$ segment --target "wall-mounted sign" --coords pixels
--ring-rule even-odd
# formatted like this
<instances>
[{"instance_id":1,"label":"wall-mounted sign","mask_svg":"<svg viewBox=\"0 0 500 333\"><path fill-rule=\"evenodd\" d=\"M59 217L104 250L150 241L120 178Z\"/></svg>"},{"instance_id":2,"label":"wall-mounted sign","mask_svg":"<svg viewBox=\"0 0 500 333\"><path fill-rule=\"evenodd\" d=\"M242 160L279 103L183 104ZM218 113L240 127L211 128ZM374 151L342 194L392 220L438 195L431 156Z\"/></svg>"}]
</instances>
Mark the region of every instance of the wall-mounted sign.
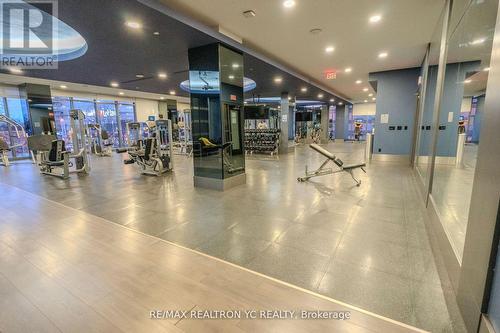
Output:
<instances>
[{"instance_id":1,"label":"wall-mounted sign","mask_svg":"<svg viewBox=\"0 0 500 333\"><path fill-rule=\"evenodd\" d=\"M448 115L448 123L452 123L454 118L454 114L453 112L449 112Z\"/></svg>"},{"instance_id":2,"label":"wall-mounted sign","mask_svg":"<svg viewBox=\"0 0 500 333\"><path fill-rule=\"evenodd\" d=\"M230 95L230 100L233 101L237 101L237 96L235 95Z\"/></svg>"},{"instance_id":3,"label":"wall-mounted sign","mask_svg":"<svg viewBox=\"0 0 500 333\"><path fill-rule=\"evenodd\" d=\"M325 74L325 79L329 80L333 80L336 79L336 75L337 75L336 71L326 71Z\"/></svg>"},{"instance_id":4,"label":"wall-mounted sign","mask_svg":"<svg viewBox=\"0 0 500 333\"><path fill-rule=\"evenodd\" d=\"M381 122L382 124L386 124L389 123L389 114L382 114L381 117Z\"/></svg>"}]
</instances>

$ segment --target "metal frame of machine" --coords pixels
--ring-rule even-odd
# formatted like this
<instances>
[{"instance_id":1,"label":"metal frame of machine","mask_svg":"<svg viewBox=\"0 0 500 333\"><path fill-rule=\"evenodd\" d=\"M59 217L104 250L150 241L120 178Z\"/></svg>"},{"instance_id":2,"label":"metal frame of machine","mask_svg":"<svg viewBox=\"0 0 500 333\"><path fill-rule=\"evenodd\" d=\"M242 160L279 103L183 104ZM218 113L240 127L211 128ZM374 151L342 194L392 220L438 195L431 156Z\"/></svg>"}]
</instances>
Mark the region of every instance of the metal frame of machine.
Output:
<instances>
[{"instance_id":1,"label":"metal frame of machine","mask_svg":"<svg viewBox=\"0 0 500 333\"><path fill-rule=\"evenodd\" d=\"M11 150L24 146L22 143L10 146L8 142L1 140L0 145L0 166L9 167L10 163L8 155ZM8 127L13 127L15 131L17 139L23 138L27 138L27 135L23 126L10 118L4 115L0 115L0 122L6 123Z\"/></svg>"},{"instance_id":2,"label":"metal frame of machine","mask_svg":"<svg viewBox=\"0 0 500 333\"><path fill-rule=\"evenodd\" d=\"M125 164L136 164L139 168L141 174L159 176L173 169L173 153L172 130L172 125L171 120L157 120L149 123L151 137L144 139L142 137L141 123L131 123L127 124L127 133L130 147L118 150L119 153L128 152L130 159L124 161ZM132 138L132 132L138 131L137 138Z\"/></svg>"},{"instance_id":3,"label":"metal frame of machine","mask_svg":"<svg viewBox=\"0 0 500 333\"><path fill-rule=\"evenodd\" d=\"M110 142L110 138L108 132L102 128L100 124L88 124L89 136L91 143L91 147L90 151L97 156L102 157L112 157L112 148L113 144Z\"/></svg>"},{"instance_id":4,"label":"metal frame of machine","mask_svg":"<svg viewBox=\"0 0 500 333\"><path fill-rule=\"evenodd\" d=\"M343 161L338 158L333 154L325 149L316 144L310 144L310 148L314 150L327 158L316 171L308 171L308 168L306 164L305 177L300 177L296 179L300 182L308 181L310 178L317 177L332 174L344 172L348 173L356 183L356 187L361 185L361 181L356 178L353 173L354 170L359 169L366 173L366 163L362 163L350 165L344 165ZM329 162L332 162L339 168L335 170L331 168L325 168Z\"/></svg>"}]
</instances>

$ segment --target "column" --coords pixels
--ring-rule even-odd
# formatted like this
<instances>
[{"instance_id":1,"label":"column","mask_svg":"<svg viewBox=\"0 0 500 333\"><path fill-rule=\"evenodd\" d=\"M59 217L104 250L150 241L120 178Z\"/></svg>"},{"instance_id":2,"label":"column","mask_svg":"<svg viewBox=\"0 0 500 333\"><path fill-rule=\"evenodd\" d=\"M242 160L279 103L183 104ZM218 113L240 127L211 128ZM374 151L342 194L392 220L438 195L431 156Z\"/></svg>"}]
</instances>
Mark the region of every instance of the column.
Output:
<instances>
[{"instance_id":1,"label":"column","mask_svg":"<svg viewBox=\"0 0 500 333\"><path fill-rule=\"evenodd\" d=\"M189 72L191 96L194 174L194 186L222 191L246 183L245 166L245 156L243 146L244 133L243 96L243 55L239 52L217 43L189 49Z\"/></svg>"},{"instance_id":2,"label":"column","mask_svg":"<svg viewBox=\"0 0 500 333\"><path fill-rule=\"evenodd\" d=\"M296 103L296 99L294 96L290 101L289 107L288 120L288 139L293 141L295 137L295 119Z\"/></svg>"},{"instance_id":3,"label":"column","mask_svg":"<svg viewBox=\"0 0 500 333\"><path fill-rule=\"evenodd\" d=\"M50 86L46 85L32 84L27 83L19 86L20 98L27 100L27 104L29 115L31 122L31 129L28 129L31 135L50 134L56 135L55 123Z\"/></svg>"},{"instance_id":4,"label":"column","mask_svg":"<svg viewBox=\"0 0 500 333\"><path fill-rule=\"evenodd\" d=\"M346 112L345 105L340 105L342 106L337 106L336 111L336 125L335 138L337 140L344 140L346 132L345 131L345 124Z\"/></svg>"},{"instance_id":5,"label":"column","mask_svg":"<svg viewBox=\"0 0 500 333\"><path fill-rule=\"evenodd\" d=\"M329 139L329 106L324 104L321 108L321 143L324 144L328 143Z\"/></svg>"},{"instance_id":6,"label":"column","mask_svg":"<svg viewBox=\"0 0 500 333\"><path fill-rule=\"evenodd\" d=\"M289 113L290 107L289 95L288 92L284 92L281 94L280 113L280 128L281 130L280 137L279 154L285 154L289 153L289 122L291 121Z\"/></svg>"}]
</instances>

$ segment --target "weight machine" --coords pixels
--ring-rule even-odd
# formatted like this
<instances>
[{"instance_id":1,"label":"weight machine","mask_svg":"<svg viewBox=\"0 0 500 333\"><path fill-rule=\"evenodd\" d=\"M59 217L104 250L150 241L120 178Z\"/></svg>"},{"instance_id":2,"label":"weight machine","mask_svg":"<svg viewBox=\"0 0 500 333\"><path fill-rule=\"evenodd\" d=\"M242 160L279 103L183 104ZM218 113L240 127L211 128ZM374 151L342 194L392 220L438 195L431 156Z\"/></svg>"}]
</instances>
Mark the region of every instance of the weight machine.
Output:
<instances>
[{"instance_id":1,"label":"weight machine","mask_svg":"<svg viewBox=\"0 0 500 333\"><path fill-rule=\"evenodd\" d=\"M70 117L72 144L73 151L66 151L66 142L60 139L56 139L52 136L45 135L41 135L30 137L29 144L30 150L37 151L39 158L39 167L42 174L58 177L67 180L72 173L87 174L90 172L90 161L88 153L87 140L87 128L85 124L85 116L83 112L79 110L70 110Z\"/></svg>"},{"instance_id":2,"label":"weight machine","mask_svg":"<svg viewBox=\"0 0 500 333\"><path fill-rule=\"evenodd\" d=\"M110 140L109 133L98 124L87 124L88 128L91 145L91 152L96 155L102 157L110 157L112 154L112 148L113 144Z\"/></svg>"},{"instance_id":3,"label":"weight machine","mask_svg":"<svg viewBox=\"0 0 500 333\"><path fill-rule=\"evenodd\" d=\"M4 123L8 126L9 138L6 140L0 136L0 165L7 167L11 164L10 163L8 154L15 149L24 146L25 142L22 142L22 138L26 140L27 136L23 126L10 118L0 114L0 123ZM16 138L21 139L19 143L12 145L6 141L9 140L10 142L11 132L15 132Z\"/></svg>"},{"instance_id":4,"label":"weight machine","mask_svg":"<svg viewBox=\"0 0 500 333\"><path fill-rule=\"evenodd\" d=\"M179 142L178 144L179 150L178 154L183 155L192 156L193 148L191 121L191 110L185 110L179 114L179 120L177 124L178 128L178 134Z\"/></svg>"},{"instance_id":5,"label":"weight machine","mask_svg":"<svg viewBox=\"0 0 500 333\"><path fill-rule=\"evenodd\" d=\"M173 170L173 162L172 125L170 120L156 120L150 124L149 129L150 137L143 139L142 134L141 123L131 123L127 124L127 132L130 147L117 150L118 153L128 152L129 159L124 161L125 164L136 164L139 168L141 174L145 174L159 176L168 171Z\"/></svg>"}]
</instances>

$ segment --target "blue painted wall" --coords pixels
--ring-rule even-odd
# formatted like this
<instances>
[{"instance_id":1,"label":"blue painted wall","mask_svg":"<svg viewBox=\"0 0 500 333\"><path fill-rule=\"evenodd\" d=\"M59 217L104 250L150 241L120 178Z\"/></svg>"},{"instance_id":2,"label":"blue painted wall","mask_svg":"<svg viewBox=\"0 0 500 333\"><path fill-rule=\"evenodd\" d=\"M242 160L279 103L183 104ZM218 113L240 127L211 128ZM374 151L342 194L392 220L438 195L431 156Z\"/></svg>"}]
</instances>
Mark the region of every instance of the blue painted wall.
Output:
<instances>
[{"instance_id":1,"label":"blue painted wall","mask_svg":"<svg viewBox=\"0 0 500 333\"><path fill-rule=\"evenodd\" d=\"M477 109L476 114L474 118L473 133L472 138L472 142L477 143L479 143L480 137L481 118L484 111L485 95L478 97Z\"/></svg>"},{"instance_id":2,"label":"blue painted wall","mask_svg":"<svg viewBox=\"0 0 500 333\"><path fill-rule=\"evenodd\" d=\"M370 73L370 81L377 81L377 98L375 128L374 149L374 154L409 155L411 150L411 142L413 134L413 129L417 104L416 94L418 89L418 79L420 75L421 68L406 69L374 73ZM381 124L381 114L389 114L389 124ZM402 130L389 131L389 126L403 126ZM406 130L403 129L407 126Z\"/></svg>"},{"instance_id":3,"label":"blue painted wall","mask_svg":"<svg viewBox=\"0 0 500 333\"><path fill-rule=\"evenodd\" d=\"M446 70L444 88L441 104L441 112L439 122L439 126L445 126L445 130L440 130L438 140L436 156L448 157L452 157L456 156L456 149L458 137L458 124L464 92L464 83L467 73L478 69L479 62L462 63L448 64ZM433 65L429 69L427 92L423 117L423 126L431 126L431 130L421 129L420 155L427 156L430 154L431 145L434 128L432 125L438 67ZM452 112L451 123L448 118Z\"/></svg>"}]
</instances>

